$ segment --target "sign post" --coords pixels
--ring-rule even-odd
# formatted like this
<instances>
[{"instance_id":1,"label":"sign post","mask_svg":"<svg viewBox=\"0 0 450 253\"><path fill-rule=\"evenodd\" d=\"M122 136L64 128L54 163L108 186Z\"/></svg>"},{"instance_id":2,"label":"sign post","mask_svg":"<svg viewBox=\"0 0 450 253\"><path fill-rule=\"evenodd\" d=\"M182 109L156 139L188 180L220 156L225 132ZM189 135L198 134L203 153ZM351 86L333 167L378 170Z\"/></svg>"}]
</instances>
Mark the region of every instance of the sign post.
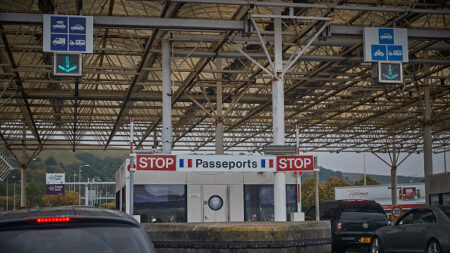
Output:
<instances>
[{"instance_id":1,"label":"sign post","mask_svg":"<svg viewBox=\"0 0 450 253\"><path fill-rule=\"evenodd\" d=\"M64 195L65 193L65 173L46 173L46 195Z\"/></svg>"},{"instance_id":2,"label":"sign post","mask_svg":"<svg viewBox=\"0 0 450 253\"><path fill-rule=\"evenodd\" d=\"M391 209L391 220L394 221L395 221L403 215L403 210L401 206L392 206Z\"/></svg>"},{"instance_id":3,"label":"sign post","mask_svg":"<svg viewBox=\"0 0 450 253\"><path fill-rule=\"evenodd\" d=\"M43 15L43 52L66 52L89 53L93 53L93 17L91 16L54 15Z\"/></svg>"},{"instance_id":4,"label":"sign post","mask_svg":"<svg viewBox=\"0 0 450 253\"><path fill-rule=\"evenodd\" d=\"M54 15L43 15L43 52L54 52L54 68L53 72L55 76L64 76L73 77L82 75L82 53L93 53L93 17L91 16Z\"/></svg>"},{"instance_id":5,"label":"sign post","mask_svg":"<svg viewBox=\"0 0 450 253\"><path fill-rule=\"evenodd\" d=\"M364 62L377 62L378 82L383 83L403 83L403 75L402 62L409 62L408 53L408 44L407 29L403 28L388 28L366 27L364 29Z\"/></svg>"}]
</instances>

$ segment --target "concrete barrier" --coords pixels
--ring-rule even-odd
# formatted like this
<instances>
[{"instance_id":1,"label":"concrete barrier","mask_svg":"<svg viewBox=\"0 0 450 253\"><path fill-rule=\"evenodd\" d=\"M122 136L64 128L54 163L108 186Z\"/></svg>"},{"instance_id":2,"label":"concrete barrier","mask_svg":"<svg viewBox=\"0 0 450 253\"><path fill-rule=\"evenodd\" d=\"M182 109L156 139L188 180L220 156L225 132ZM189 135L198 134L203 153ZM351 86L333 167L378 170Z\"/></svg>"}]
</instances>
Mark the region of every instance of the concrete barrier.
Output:
<instances>
[{"instance_id":1,"label":"concrete barrier","mask_svg":"<svg viewBox=\"0 0 450 253\"><path fill-rule=\"evenodd\" d=\"M208 252L273 252L281 253L288 252L331 252L331 233L329 221L307 221L303 222L239 222L217 223L146 223L142 224L153 243L158 253L187 252L203 253Z\"/></svg>"}]
</instances>

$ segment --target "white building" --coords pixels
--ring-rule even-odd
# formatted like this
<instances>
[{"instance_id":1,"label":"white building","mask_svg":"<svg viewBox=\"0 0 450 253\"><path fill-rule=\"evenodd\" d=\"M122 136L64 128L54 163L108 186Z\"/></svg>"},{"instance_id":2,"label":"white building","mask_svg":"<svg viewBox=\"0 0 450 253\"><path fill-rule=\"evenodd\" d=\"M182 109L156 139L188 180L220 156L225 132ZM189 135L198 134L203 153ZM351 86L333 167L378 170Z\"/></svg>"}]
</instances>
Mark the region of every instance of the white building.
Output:
<instances>
[{"instance_id":1,"label":"white building","mask_svg":"<svg viewBox=\"0 0 450 253\"><path fill-rule=\"evenodd\" d=\"M134 175L134 203L134 213L141 215L141 222L204 222L227 221L274 221L274 193L273 189L274 177L274 172L187 172L171 171L137 170ZM129 204L128 200L129 182L128 161L126 161L116 173L116 204L122 211L129 211ZM297 196L296 177L293 172L286 172L286 210L287 220L290 220L290 213L297 212Z\"/></svg>"}]
</instances>

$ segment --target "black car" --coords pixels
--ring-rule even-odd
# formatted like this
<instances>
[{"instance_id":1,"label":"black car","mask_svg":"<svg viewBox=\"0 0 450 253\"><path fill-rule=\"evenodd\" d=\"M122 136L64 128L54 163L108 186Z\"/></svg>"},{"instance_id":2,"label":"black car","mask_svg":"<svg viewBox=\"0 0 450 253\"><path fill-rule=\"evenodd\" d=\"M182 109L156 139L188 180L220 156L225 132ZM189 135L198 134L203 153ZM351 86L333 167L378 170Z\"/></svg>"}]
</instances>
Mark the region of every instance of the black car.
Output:
<instances>
[{"instance_id":1,"label":"black car","mask_svg":"<svg viewBox=\"0 0 450 253\"><path fill-rule=\"evenodd\" d=\"M390 223L382 207L374 201L362 200L336 200L332 201L326 201L319 204L320 220L330 220L331 224L331 230L333 242L332 247L333 252L345 252L347 248L353 248L368 247L373 233L377 229ZM306 211L305 218L307 220L315 220L315 207L313 206Z\"/></svg>"},{"instance_id":2,"label":"black car","mask_svg":"<svg viewBox=\"0 0 450 253\"><path fill-rule=\"evenodd\" d=\"M150 240L145 232L137 221L123 212L83 206L72 206L68 207L45 208L39 209L24 209L0 214L0 252L17 253L33 252L34 253L47 253L51 252L70 253L80 252L85 253L95 252L108 253L126 252L141 253L155 252Z\"/></svg>"},{"instance_id":3,"label":"black car","mask_svg":"<svg viewBox=\"0 0 450 253\"><path fill-rule=\"evenodd\" d=\"M450 206L429 207L425 206L409 210L402 216L391 226L384 227L377 230L372 237L371 252L375 253L390 252L426 252L430 253L445 252L450 252Z\"/></svg>"}]
</instances>

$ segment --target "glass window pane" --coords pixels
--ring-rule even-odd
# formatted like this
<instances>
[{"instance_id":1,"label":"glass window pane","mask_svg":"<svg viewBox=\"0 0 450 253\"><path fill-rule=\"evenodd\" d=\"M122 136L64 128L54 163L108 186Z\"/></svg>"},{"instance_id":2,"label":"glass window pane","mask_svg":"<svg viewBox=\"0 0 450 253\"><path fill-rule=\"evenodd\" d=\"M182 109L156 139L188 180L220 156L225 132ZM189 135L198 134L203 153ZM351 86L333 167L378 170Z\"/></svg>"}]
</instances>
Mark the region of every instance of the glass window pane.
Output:
<instances>
[{"instance_id":1,"label":"glass window pane","mask_svg":"<svg viewBox=\"0 0 450 253\"><path fill-rule=\"evenodd\" d=\"M444 193L446 194L442 194L443 200L443 205L450 206L450 193Z\"/></svg>"},{"instance_id":2,"label":"glass window pane","mask_svg":"<svg viewBox=\"0 0 450 253\"><path fill-rule=\"evenodd\" d=\"M438 206L439 204L439 195L430 195L430 205L433 206Z\"/></svg>"},{"instance_id":3,"label":"glass window pane","mask_svg":"<svg viewBox=\"0 0 450 253\"><path fill-rule=\"evenodd\" d=\"M415 213L417 212L415 211L412 212L405 216L400 220L399 220L398 224L402 225L411 224L413 223Z\"/></svg>"},{"instance_id":4,"label":"glass window pane","mask_svg":"<svg viewBox=\"0 0 450 253\"><path fill-rule=\"evenodd\" d=\"M274 221L274 196L273 185L244 185L244 203L245 201L244 220L247 221ZM297 212L297 205L296 198L297 200L296 184L286 185L286 214L287 220L290 220L290 212Z\"/></svg>"},{"instance_id":5,"label":"glass window pane","mask_svg":"<svg viewBox=\"0 0 450 253\"><path fill-rule=\"evenodd\" d=\"M135 195L134 200L134 213L141 215L141 222L187 222L186 208L187 210L186 185L135 185L134 192Z\"/></svg>"},{"instance_id":6,"label":"glass window pane","mask_svg":"<svg viewBox=\"0 0 450 253\"><path fill-rule=\"evenodd\" d=\"M436 223L436 218L434 214L433 214L431 210L423 209L418 212L418 217L416 223Z\"/></svg>"},{"instance_id":7,"label":"glass window pane","mask_svg":"<svg viewBox=\"0 0 450 253\"><path fill-rule=\"evenodd\" d=\"M57 252L72 253L81 252L85 253L104 252L111 252L124 253L128 252L141 253L145 253L154 252L147 238L147 235L136 227L126 226L103 226L88 224L85 226L81 226L77 225L67 225L62 228L43 228L0 231L0 252L9 252L24 253L28 252L39 253Z\"/></svg>"}]
</instances>

